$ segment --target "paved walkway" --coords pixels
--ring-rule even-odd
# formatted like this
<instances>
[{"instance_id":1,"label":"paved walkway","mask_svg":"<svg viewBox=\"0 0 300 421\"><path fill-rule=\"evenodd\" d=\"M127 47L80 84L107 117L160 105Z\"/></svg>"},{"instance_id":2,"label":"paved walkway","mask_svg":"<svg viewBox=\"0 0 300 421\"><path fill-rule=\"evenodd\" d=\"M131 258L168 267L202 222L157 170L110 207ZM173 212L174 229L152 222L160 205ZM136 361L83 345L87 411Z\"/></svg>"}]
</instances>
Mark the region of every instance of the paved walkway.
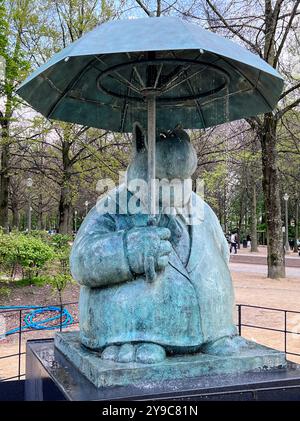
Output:
<instances>
[{"instance_id":1,"label":"paved walkway","mask_svg":"<svg viewBox=\"0 0 300 421\"><path fill-rule=\"evenodd\" d=\"M259 246L259 252L250 252L250 248L240 248L237 254L231 254L230 259L231 263L240 263L260 265L267 265L267 246ZM300 268L300 256L296 253L292 252L286 255L285 259L286 267Z\"/></svg>"},{"instance_id":2,"label":"paved walkway","mask_svg":"<svg viewBox=\"0 0 300 421\"><path fill-rule=\"evenodd\" d=\"M248 263L242 263L230 261L230 270L233 272L239 272L255 274L263 275L267 276L267 268L266 264L253 264L256 262ZM300 279L300 267L286 267L286 276L290 278L296 277Z\"/></svg>"}]
</instances>

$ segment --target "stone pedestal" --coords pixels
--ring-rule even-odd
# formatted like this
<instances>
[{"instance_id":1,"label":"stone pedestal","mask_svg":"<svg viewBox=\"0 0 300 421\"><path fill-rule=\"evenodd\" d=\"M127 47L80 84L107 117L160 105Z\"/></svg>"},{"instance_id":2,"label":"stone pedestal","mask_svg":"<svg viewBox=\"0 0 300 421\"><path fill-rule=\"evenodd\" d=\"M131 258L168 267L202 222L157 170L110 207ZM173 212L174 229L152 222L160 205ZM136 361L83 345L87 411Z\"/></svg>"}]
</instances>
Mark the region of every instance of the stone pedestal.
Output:
<instances>
[{"instance_id":1,"label":"stone pedestal","mask_svg":"<svg viewBox=\"0 0 300 421\"><path fill-rule=\"evenodd\" d=\"M199 377L205 375L228 374L268 370L282 368L286 367L286 359L284 353L249 341L249 349L242 351L234 356L226 357L215 356L199 353L195 354L169 357L162 362L153 364L131 363L118 363L101 359L98 353L92 352L81 345L79 338L79 332L67 332L55 334L55 347L90 381L97 387L116 386L122 386L136 384L141 384L146 385L150 383L171 380L191 378Z\"/></svg>"},{"instance_id":2,"label":"stone pedestal","mask_svg":"<svg viewBox=\"0 0 300 421\"><path fill-rule=\"evenodd\" d=\"M74 401L89 400L101 401L112 400L199 400L298 400L300 393L300 367L296 364L286 362L282 353L259 346L260 355L232 357L229 364L222 357L190 356L189 363L182 357L178 357L173 361L169 361L150 367L119 367L114 374L113 362L110 366L98 365L101 361L97 355L87 357L85 349L71 347L70 343L77 344L76 333L58 336L61 347L69 343L69 348L77 359L81 359L81 370L88 374L88 369L92 370L90 376L94 378L93 384L64 354L55 347L52 339L27 341L26 379L25 396L27 400L70 400ZM90 360L97 359L99 380L96 379L95 368L91 365ZM107 385L95 386L96 381ZM244 372L245 367L255 371ZM131 378L132 384L128 383Z\"/></svg>"}]
</instances>

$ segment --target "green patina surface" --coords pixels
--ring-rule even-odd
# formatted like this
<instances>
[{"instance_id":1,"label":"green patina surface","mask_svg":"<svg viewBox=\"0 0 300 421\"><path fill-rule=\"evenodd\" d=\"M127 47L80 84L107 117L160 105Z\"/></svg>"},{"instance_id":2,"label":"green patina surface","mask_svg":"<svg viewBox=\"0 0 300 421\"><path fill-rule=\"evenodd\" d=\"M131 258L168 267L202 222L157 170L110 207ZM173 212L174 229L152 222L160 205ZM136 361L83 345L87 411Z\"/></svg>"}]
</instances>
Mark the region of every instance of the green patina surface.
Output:
<instances>
[{"instance_id":1,"label":"green patina surface","mask_svg":"<svg viewBox=\"0 0 300 421\"><path fill-rule=\"evenodd\" d=\"M127 79L134 85L139 86L139 79L135 80L135 76L131 76L130 63L147 59L147 52L155 52L157 60L166 60L178 58L186 60L196 60L203 64L202 71L190 79L192 87L188 84L180 84L168 93L168 97L185 97L197 92L202 93L206 90L214 89L224 83L224 78L220 76L220 70L229 76L227 86L223 89L197 101L191 100L174 107L161 103L159 97L157 104L157 128L170 129L179 123L186 128L203 128L269 111L275 107L283 87L283 80L276 70L271 67L257 55L251 53L241 46L200 27L177 18L164 16L159 18L112 21L99 26L52 57L50 61L38 69L20 86L18 93L37 110L47 117L115 131L130 132L135 121L141 121L145 126L147 121L147 107L144 101L130 103L121 98L109 95L99 88L99 77L109 68L127 63L127 68L118 69L118 74L122 73L122 80ZM104 86L122 97L129 88L120 82L118 75L113 74ZM185 65L176 63L171 67L164 61L158 86L159 90L173 74L175 68L183 69ZM141 78L145 80L143 72L139 70ZM228 93L228 103L223 99ZM218 66L217 72L213 66Z\"/></svg>"},{"instance_id":2,"label":"green patina surface","mask_svg":"<svg viewBox=\"0 0 300 421\"><path fill-rule=\"evenodd\" d=\"M189 192L188 203L194 202L194 218L189 226L179 215L175 217L164 213L162 208L155 226L147 225L148 215L141 213L131 213L128 204L132 194L128 185L122 185L117 189L116 194L111 193L97 204L90 212L81 226L73 245L70 262L73 277L82 285L80 296L80 326L82 343L89 348L99 350L108 346L134 342L158 344L167 349L189 351L225 337L230 337L237 334L233 317L234 309L234 296L230 272L228 267L229 255L228 245L218 220L211 208L197 194ZM196 167L196 154L186 135L183 131L172 137L165 139L157 139L156 164L160 178L185 178L193 173ZM128 181L146 178L146 153L142 148L137 150L128 170ZM148 281L146 260L149 256L154 260L156 272L155 279ZM105 209L106 200L116 205L115 211ZM161 257L165 258L163 267L157 268ZM120 207L126 205L125 209Z\"/></svg>"},{"instance_id":3,"label":"green patina surface","mask_svg":"<svg viewBox=\"0 0 300 421\"><path fill-rule=\"evenodd\" d=\"M235 355L225 357L223 356L214 356L200 353L196 354L181 356L177 356L169 358L160 363L146 365L137 363L116 363L108 361L103 361L98 353L92 353L81 345L79 336L79 332L68 332L56 334L55 343L56 348L64 354L96 387L137 384L143 384L153 382L160 382L173 379L179 379L207 375L237 373L275 369L286 367L286 361L284 353L257 344L249 341L249 345L248 349Z\"/></svg>"},{"instance_id":4,"label":"green patina surface","mask_svg":"<svg viewBox=\"0 0 300 421\"><path fill-rule=\"evenodd\" d=\"M248 342L237 335L233 314L234 296L228 261L228 246L218 219L210 207L196 193L190 192L180 206L195 208L194 220L190 223L180 214L168 214L162 202L154 221L143 213L133 213L128 206L133 192L127 183L102 199L88 214L77 235L72 250L70 263L73 277L81 284L80 307L80 334L58 334L55 345L97 386L134 383L197 376L210 373L228 373L278 367L285 364L284 354ZM121 132L131 131L137 121L144 130L148 119L152 121L148 130L149 147L140 141L135 143L135 154L127 173L129 182L139 177L146 182L147 171L156 158L156 172L158 180L178 178L180 186L192 176L196 168L197 157L187 135L178 127L199 129L273 110L284 86L281 76L263 60L229 41L199 27L171 17L110 22L98 27L59 53L27 79L17 92L46 117ZM154 89L157 103L156 128L169 131L165 139L157 138L155 158L147 164L147 156L155 145L154 117L147 97ZM107 202L116 206L114 211L104 210Z\"/></svg>"}]
</instances>

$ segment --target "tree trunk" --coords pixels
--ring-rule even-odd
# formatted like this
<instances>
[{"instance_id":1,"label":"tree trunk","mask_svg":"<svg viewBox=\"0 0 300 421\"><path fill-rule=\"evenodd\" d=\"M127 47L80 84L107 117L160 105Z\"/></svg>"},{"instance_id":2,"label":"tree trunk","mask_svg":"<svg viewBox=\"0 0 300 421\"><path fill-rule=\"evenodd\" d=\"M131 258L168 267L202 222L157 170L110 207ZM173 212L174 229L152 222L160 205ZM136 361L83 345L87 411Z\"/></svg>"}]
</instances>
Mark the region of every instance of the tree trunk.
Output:
<instances>
[{"instance_id":1,"label":"tree trunk","mask_svg":"<svg viewBox=\"0 0 300 421\"><path fill-rule=\"evenodd\" d=\"M2 142L1 159L0 182L0 225L7 233L9 229L8 218L9 183L9 161L10 157L9 140L9 124L7 119L3 119L1 123L2 127Z\"/></svg>"},{"instance_id":2,"label":"tree trunk","mask_svg":"<svg viewBox=\"0 0 300 421\"><path fill-rule=\"evenodd\" d=\"M227 195L226 184L224 184L224 190L223 205L223 209L224 227L224 231L225 233L228 232L228 212Z\"/></svg>"},{"instance_id":3,"label":"tree trunk","mask_svg":"<svg viewBox=\"0 0 300 421\"><path fill-rule=\"evenodd\" d=\"M72 204L70 198L70 191L68 187L69 186L64 186L61 190L59 206L59 229L58 229L60 234L72 234L73 222L73 209Z\"/></svg>"},{"instance_id":4,"label":"tree trunk","mask_svg":"<svg viewBox=\"0 0 300 421\"><path fill-rule=\"evenodd\" d=\"M262 152L263 186L265 201L266 213L267 235L268 259L268 277L273 279L285 277L285 267L283 243L281 212L281 206L279 186L279 180L277 164L276 137L276 127L277 123L272 113L268 113L264 115L263 130L260 137Z\"/></svg>"},{"instance_id":5,"label":"tree trunk","mask_svg":"<svg viewBox=\"0 0 300 421\"><path fill-rule=\"evenodd\" d=\"M18 208L12 204L12 229L19 230L20 221L20 217Z\"/></svg>"},{"instance_id":6,"label":"tree trunk","mask_svg":"<svg viewBox=\"0 0 300 421\"><path fill-rule=\"evenodd\" d=\"M257 232L257 206L256 187L256 183L254 179L253 179L252 183L251 194L251 252L256 252L258 251Z\"/></svg>"},{"instance_id":7,"label":"tree trunk","mask_svg":"<svg viewBox=\"0 0 300 421\"><path fill-rule=\"evenodd\" d=\"M294 248L294 252L298 252L297 243L298 238L299 240L299 200L297 197L296 202L296 209L295 226L295 239Z\"/></svg>"},{"instance_id":8,"label":"tree trunk","mask_svg":"<svg viewBox=\"0 0 300 421\"><path fill-rule=\"evenodd\" d=\"M218 218L223 229L226 231L225 228L223 218L223 203L220 195L218 194L217 198L218 202L217 213Z\"/></svg>"},{"instance_id":9,"label":"tree trunk","mask_svg":"<svg viewBox=\"0 0 300 421\"><path fill-rule=\"evenodd\" d=\"M240 200L239 214L238 221L238 230L241 236L242 235L246 233L243 233L243 226L242 228L244 218L245 218L246 199L246 192L244 188L240 197Z\"/></svg>"},{"instance_id":10,"label":"tree trunk","mask_svg":"<svg viewBox=\"0 0 300 421\"><path fill-rule=\"evenodd\" d=\"M61 187L59 207L59 233L64 234L72 234L73 228L73 209L72 202L71 179L71 173L69 152L70 150L70 143L67 141L62 141L62 151L63 173L63 182Z\"/></svg>"},{"instance_id":11,"label":"tree trunk","mask_svg":"<svg viewBox=\"0 0 300 421\"><path fill-rule=\"evenodd\" d=\"M43 203L43 198L42 194L39 194L38 208L37 217L37 226L38 230L43 230L45 226L44 223Z\"/></svg>"}]
</instances>

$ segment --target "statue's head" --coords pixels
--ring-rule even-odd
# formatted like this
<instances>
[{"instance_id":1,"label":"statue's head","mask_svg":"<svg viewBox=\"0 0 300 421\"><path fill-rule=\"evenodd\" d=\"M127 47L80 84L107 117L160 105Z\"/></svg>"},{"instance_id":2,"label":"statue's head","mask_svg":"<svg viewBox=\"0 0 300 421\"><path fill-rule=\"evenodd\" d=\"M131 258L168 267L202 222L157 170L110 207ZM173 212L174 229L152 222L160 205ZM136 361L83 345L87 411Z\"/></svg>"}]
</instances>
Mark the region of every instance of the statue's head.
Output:
<instances>
[{"instance_id":1,"label":"statue's head","mask_svg":"<svg viewBox=\"0 0 300 421\"><path fill-rule=\"evenodd\" d=\"M196 169L197 165L197 155L190 141L188 134L183 130L179 128L162 133L157 137L156 146L156 179L161 180L166 180L170 182L176 180L177 185L181 183L185 180L189 180ZM134 130L133 149L134 149L132 162L130 164L127 171L127 182L134 180L141 179L147 182L147 159L148 161L146 136L140 126L136 125ZM186 202L190 197L187 197L183 200Z\"/></svg>"},{"instance_id":2,"label":"statue's head","mask_svg":"<svg viewBox=\"0 0 300 421\"><path fill-rule=\"evenodd\" d=\"M183 129L175 128L174 130L162 133L157 137L156 146L156 178L160 180L165 179L171 180L176 179L184 180L190 178L195 171L197 166L197 155L190 141L188 134ZM147 180L147 144L146 137L141 128L136 125L135 128L133 143L133 158L128 168L127 173L128 180L140 178L139 179Z\"/></svg>"}]
</instances>

